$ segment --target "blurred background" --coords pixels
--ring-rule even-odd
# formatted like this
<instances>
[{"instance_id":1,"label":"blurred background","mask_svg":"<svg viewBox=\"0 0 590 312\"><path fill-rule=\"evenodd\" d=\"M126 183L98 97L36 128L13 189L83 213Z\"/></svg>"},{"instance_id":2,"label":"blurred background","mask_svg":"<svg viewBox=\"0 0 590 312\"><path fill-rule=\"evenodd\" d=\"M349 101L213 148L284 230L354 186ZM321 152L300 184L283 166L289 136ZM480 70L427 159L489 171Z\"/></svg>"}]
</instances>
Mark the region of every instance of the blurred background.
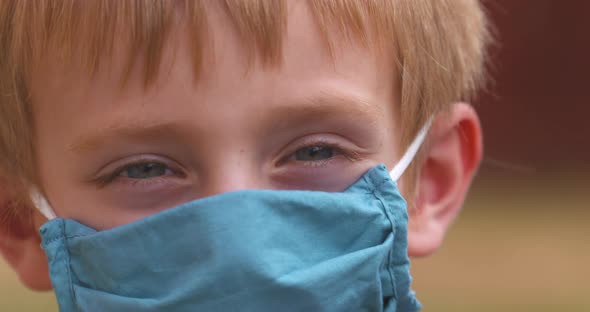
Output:
<instances>
[{"instance_id":1,"label":"blurred background","mask_svg":"<svg viewBox=\"0 0 590 312\"><path fill-rule=\"evenodd\" d=\"M413 262L414 286L427 311L590 311L590 0L486 0L485 4L496 28L497 45L492 49L492 71L494 82L475 103L480 115L484 130L485 159L461 215L448 235L443 247L435 256Z\"/></svg>"},{"instance_id":2,"label":"blurred background","mask_svg":"<svg viewBox=\"0 0 590 312\"><path fill-rule=\"evenodd\" d=\"M497 45L492 49L492 72L494 81L475 103L483 123L485 138L485 159L463 212L448 235L444 247L433 256L413 261L414 287L427 311L590 311L590 17L590 0L489 0L484 2L496 28ZM57 311L54 295L33 293L20 286L15 276L0 259L0 311Z\"/></svg>"}]
</instances>

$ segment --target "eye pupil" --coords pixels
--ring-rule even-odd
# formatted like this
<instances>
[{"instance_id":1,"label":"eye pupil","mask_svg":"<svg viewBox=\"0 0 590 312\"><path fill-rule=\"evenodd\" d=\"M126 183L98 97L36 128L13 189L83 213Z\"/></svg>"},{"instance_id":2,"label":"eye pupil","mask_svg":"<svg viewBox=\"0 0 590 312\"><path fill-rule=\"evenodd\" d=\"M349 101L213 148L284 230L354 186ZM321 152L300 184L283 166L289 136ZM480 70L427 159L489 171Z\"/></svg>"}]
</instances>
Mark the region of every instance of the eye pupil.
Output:
<instances>
[{"instance_id":1,"label":"eye pupil","mask_svg":"<svg viewBox=\"0 0 590 312\"><path fill-rule=\"evenodd\" d=\"M126 177L133 179L144 179L156 177L165 175L167 168L165 165L157 163L146 163L142 164L131 165L127 168L120 174Z\"/></svg>"},{"instance_id":2,"label":"eye pupil","mask_svg":"<svg viewBox=\"0 0 590 312\"><path fill-rule=\"evenodd\" d=\"M332 158L334 153L333 149L329 147L321 146L312 146L308 147L298 150L295 154L295 159L299 161L313 161L327 159Z\"/></svg>"}]
</instances>

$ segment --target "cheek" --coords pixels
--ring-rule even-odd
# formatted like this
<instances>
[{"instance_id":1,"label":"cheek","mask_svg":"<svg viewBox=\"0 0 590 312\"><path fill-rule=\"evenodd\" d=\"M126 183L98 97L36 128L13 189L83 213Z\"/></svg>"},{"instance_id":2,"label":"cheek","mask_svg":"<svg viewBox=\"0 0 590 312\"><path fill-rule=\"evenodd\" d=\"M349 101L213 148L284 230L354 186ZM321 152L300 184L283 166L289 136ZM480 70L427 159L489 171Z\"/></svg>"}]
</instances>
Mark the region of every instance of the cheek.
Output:
<instances>
[{"instance_id":1,"label":"cheek","mask_svg":"<svg viewBox=\"0 0 590 312\"><path fill-rule=\"evenodd\" d=\"M398 162L404 152L400 148L400 138L399 133L394 127L392 121L383 122L382 132L380 136L381 140L377 149L377 157L386 165L387 169L391 171Z\"/></svg>"},{"instance_id":2,"label":"cheek","mask_svg":"<svg viewBox=\"0 0 590 312\"><path fill-rule=\"evenodd\" d=\"M334 192L340 192L345 190L356 181L367 171L371 168L379 164L377 160L368 160L358 161L354 163L350 163L339 165L333 163L340 162L348 162L348 160L336 160L324 168L301 168L293 170L286 170L273 176L274 185L275 184L273 188L286 190L291 189L301 189L317 191Z\"/></svg>"},{"instance_id":3,"label":"cheek","mask_svg":"<svg viewBox=\"0 0 590 312\"><path fill-rule=\"evenodd\" d=\"M61 161L51 153L39 147L37 154L37 161L36 159L39 183L39 187L43 192L48 202L56 213L61 216L65 212L61 210L67 200L63 197L65 193L73 194L75 190L70 188L70 192L63 192L68 188L66 176L63 173L67 170L65 164L68 162Z\"/></svg>"},{"instance_id":4,"label":"cheek","mask_svg":"<svg viewBox=\"0 0 590 312\"><path fill-rule=\"evenodd\" d=\"M401 157L399 151L398 144L395 144L394 138L390 137L383 143L380 148L379 155L380 159L383 159L383 163L386 165L387 169L391 171L398 162L399 158Z\"/></svg>"}]
</instances>

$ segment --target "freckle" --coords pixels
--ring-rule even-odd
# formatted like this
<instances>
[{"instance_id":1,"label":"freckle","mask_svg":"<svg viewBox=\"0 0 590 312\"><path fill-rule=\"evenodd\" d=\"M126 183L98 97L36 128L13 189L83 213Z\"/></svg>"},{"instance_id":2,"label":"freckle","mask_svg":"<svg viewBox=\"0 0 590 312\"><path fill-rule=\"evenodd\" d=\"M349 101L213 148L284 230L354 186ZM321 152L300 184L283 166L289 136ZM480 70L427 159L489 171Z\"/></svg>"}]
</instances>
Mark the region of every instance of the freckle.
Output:
<instances>
[{"instance_id":1,"label":"freckle","mask_svg":"<svg viewBox=\"0 0 590 312\"><path fill-rule=\"evenodd\" d=\"M244 149L240 149L240 153L244 153Z\"/></svg>"}]
</instances>

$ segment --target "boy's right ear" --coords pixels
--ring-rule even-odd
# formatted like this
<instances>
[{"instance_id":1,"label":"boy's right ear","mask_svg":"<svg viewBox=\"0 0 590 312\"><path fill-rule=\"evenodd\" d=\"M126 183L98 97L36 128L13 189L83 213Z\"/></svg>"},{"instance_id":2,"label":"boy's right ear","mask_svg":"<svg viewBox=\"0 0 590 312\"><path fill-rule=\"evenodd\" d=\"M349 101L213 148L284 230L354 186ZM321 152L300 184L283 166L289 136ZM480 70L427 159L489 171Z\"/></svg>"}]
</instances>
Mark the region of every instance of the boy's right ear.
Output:
<instances>
[{"instance_id":1,"label":"boy's right ear","mask_svg":"<svg viewBox=\"0 0 590 312\"><path fill-rule=\"evenodd\" d=\"M48 266L45 254L41 246L41 237L37 230L44 221L43 217L25 204L19 204L14 191L9 188L10 183L4 183L0 176L0 253L9 265L14 269L22 283L29 288L40 291L52 289L48 271Z\"/></svg>"}]
</instances>

